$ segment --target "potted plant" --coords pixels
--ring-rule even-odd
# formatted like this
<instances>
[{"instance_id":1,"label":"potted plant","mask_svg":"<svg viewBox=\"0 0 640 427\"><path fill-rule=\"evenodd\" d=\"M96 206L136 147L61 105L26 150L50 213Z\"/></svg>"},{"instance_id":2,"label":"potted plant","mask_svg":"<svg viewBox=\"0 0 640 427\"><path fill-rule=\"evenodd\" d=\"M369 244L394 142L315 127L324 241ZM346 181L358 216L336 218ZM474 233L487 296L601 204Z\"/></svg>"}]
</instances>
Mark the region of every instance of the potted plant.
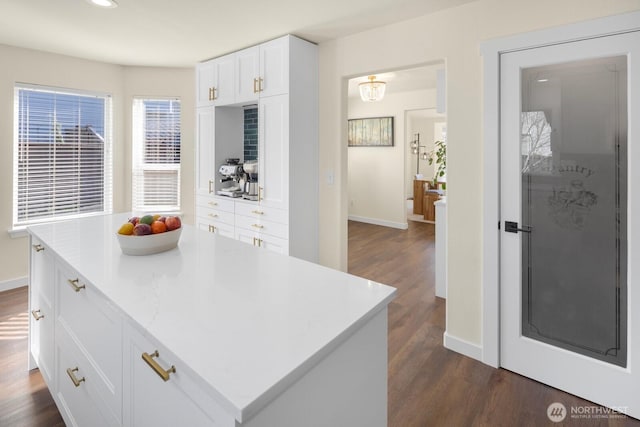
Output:
<instances>
[{"instance_id":1,"label":"potted plant","mask_svg":"<svg viewBox=\"0 0 640 427\"><path fill-rule=\"evenodd\" d=\"M435 161L436 166L433 181L433 185L437 188L438 179L444 176L446 172L446 141L434 141L434 150L430 153L428 161L431 166ZM443 189L445 189L446 184L443 184Z\"/></svg>"}]
</instances>

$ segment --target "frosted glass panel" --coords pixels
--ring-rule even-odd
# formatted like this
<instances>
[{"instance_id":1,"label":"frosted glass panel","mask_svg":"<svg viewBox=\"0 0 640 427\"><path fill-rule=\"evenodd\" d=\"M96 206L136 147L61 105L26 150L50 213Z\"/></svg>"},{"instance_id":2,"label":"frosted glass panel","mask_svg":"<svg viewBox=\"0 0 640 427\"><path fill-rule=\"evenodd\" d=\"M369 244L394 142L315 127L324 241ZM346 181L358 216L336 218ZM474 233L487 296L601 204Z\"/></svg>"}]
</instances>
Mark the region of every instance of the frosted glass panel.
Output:
<instances>
[{"instance_id":1,"label":"frosted glass panel","mask_svg":"<svg viewBox=\"0 0 640 427\"><path fill-rule=\"evenodd\" d=\"M522 168L522 222L530 232L522 234L522 303L522 335L620 366L626 366L627 270L626 236L627 212L627 93L626 56L551 65L522 70L521 150Z\"/></svg>"}]
</instances>

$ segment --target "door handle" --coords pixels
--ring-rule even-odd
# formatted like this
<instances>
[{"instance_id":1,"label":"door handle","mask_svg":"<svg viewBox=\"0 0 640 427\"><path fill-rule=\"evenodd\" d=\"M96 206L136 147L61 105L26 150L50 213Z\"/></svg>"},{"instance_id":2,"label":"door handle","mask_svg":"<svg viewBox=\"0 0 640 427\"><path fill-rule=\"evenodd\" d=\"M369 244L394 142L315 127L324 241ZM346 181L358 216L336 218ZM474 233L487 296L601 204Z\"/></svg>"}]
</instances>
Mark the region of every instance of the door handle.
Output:
<instances>
[{"instance_id":1,"label":"door handle","mask_svg":"<svg viewBox=\"0 0 640 427\"><path fill-rule=\"evenodd\" d=\"M505 221L505 232L515 233L520 232L532 233L531 232L533 227L529 226L523 225L523 228L519 228L518 223L516 222L509 221Z\"/></svg>"}]
</instances>

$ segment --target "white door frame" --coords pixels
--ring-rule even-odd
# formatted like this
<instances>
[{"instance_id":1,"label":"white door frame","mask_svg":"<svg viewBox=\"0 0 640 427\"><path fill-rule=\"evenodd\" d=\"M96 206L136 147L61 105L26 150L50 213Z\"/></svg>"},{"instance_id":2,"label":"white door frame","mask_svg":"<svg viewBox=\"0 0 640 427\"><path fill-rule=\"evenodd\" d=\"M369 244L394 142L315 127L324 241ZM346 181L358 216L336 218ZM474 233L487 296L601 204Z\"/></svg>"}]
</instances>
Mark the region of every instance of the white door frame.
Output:
<instances>
[{"instance_id":1,"label":"white door frame","mask_svg":"<svg viewBox=\"0 0 640 427\"><path fill-rule=\"evenodd\" d=\"M483 123L484 151L483 155L484 171L483 237L482 286L482 362L495 367L500 367L500 250L498 225L500 221L500 174L500 141L499 137L500 127L500 55L509 52L605 36L640 30L640 12L633 12L533 32L487 41L481 44L481 52L484 62L484 116Z\"/></svg>"}]
</instances>

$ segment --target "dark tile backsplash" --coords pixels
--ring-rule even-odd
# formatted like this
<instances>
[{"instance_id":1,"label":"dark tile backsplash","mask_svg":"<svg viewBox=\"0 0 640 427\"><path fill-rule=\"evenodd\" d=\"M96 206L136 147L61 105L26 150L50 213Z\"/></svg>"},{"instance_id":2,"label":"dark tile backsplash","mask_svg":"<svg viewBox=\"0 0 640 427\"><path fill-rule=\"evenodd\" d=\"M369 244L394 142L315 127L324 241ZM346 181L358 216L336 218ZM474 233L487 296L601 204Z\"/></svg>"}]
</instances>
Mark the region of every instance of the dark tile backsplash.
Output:
<instances>
[{"instance_id":1,"label":"dark tile backsplash","mask_svg":"<svg viewBox=\"0 0 640 427\"><path fill-rule=\"evenodd\" d=\"M258 152L258 108L250 108L244 110L244 160L257 160Z\"/></svg>"}]
</instances>

